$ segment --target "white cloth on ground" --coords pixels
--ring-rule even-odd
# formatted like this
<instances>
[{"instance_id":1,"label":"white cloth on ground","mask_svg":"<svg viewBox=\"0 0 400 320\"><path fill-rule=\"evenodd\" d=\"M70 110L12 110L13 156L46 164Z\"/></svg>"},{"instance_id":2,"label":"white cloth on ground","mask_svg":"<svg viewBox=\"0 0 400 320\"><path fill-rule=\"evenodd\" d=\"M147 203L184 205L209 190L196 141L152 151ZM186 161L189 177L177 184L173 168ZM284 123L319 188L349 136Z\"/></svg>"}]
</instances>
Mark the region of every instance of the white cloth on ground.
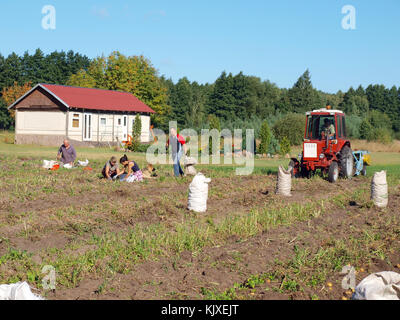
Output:
<instances>
[{"instance_id":1,"label":"white cloth on ground","mask_svg":"<svg viewBox=\"0 0 400 320\"><path fill-rule=\"evenodd\" d=\"M45 300L40 296L33 293L32 293L31 289L28 283L26 282L16 282L18 283L10 284L6 284L0 285L0 300Z\"/></svg>"},{"instance_id":2,"label":"white cloth on ground","mask_svg":"<svg viewBox=\"0 0 400 320\"><path fill-rule=\"evenodd\" d=\"M356 287L352 299L357 300L400 300L400 274L390 271L385 271L372 274L363 279Z\"/></svg>"}]
</instances>

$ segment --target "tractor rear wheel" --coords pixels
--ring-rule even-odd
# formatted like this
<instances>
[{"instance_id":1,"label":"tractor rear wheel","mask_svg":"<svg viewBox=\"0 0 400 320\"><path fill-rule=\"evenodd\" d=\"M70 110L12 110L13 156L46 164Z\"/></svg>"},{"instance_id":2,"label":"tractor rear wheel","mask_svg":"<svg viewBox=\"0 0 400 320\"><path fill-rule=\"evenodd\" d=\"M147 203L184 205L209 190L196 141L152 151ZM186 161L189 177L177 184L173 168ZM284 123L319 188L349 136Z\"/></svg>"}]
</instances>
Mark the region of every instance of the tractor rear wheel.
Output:
<instances>
[{"instance_id":1,"label":"tractor rear wheel","mask_svg":"<svg viewBox=\"0 0 400 320\"><path fill-rule=\"evenodd\" d=\"M335 161L333 161L330 166L329 169L328 174L328 178L329 182L334 183L337 181L339 174L339 167L337 162Z\"/></svg>"},{"instance_id":2,"label":"tractor rear wheel","mask_svg":"<svg viewBox=\"0 0 400 320\"><path fill-rule=\"evenodd\" d=\"M345 178L350 179L353 177L354 173L354 159L352 151L350 147L346 146L344 146L341 151L340 154L340 169L341 175Z\"/></svg>"}]
</instances>

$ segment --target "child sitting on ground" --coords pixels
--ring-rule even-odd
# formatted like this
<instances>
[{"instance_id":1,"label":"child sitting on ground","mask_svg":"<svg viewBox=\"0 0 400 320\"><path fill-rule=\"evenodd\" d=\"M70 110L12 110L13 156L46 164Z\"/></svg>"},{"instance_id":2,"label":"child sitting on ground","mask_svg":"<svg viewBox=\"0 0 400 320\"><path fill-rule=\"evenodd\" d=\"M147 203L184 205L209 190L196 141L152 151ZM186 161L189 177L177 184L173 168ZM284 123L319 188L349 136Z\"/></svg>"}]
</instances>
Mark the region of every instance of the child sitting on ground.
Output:
<instances>
[{"instance_id":1,"label":"child sitting on ground","mask_svg":"<svg viewBox=\"0 0 400 320\"><path fill-rule=\"evenodd\" d=\"M124 156L120 158L120 162L124 167L126 172L120 175L120 180L128 182L141 181L143 180L143 176L142 172L139 167L135 161L129 161L128 157L125 154Z\"/></svg>"}]
</instances>

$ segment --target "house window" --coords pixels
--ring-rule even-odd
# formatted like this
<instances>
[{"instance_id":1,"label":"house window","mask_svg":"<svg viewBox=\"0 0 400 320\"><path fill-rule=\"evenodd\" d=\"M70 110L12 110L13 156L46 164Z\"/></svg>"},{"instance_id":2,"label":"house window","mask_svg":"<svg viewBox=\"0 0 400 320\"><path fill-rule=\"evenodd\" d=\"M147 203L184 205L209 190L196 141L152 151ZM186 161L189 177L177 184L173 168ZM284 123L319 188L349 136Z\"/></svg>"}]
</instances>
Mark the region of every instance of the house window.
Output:
<instances>
[{"instance_id":1,"label":"house window","mask_svg":"<svg viewBox=\"0 0 400 320\"><path fill-rule=\"evenodd\" d=\"M79 114L73 114L72 123L72 127L75 128L79 128Z\"/></svg>"},{"instance_id":2,"label":"house window","mask_svg":"<svg viewBox=\"0 0 400 320\"><path fill-rule=\"evenodd\" d=\"M118 118L118 125L121 125L121 118Z\"/></svg>"},{"instance_id":3,"label":"house window","mask_svg":"<svg viewBox=\"0 0 400 320\"><path fill-rule=\"evenodd\" d=\"M107 125L106 124L106 118L100 118L100 124L103 126Z\"/></svg>"}]
</instances>

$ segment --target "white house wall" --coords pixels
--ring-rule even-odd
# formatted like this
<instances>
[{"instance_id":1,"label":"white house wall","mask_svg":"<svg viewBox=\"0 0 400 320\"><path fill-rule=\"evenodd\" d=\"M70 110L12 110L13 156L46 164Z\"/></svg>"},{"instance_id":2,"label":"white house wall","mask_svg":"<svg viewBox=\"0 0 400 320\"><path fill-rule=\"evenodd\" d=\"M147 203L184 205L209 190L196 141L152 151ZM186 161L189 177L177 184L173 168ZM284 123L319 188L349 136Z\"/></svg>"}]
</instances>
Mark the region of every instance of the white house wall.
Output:
<instances>
[{"instance_id":1,"label":"white house wall","mask_svg":"<svg viewBox=\"0 0 400 320\"><path fill-rule=\"evenodd\" d=\"M16 113L17 113L16 134L35 135L66 135L66 112L60 111L21 111L17 110Z\"/></svg>"},{"instance_id":2,"label":"white house wall","mask_svg":"<svg viewBox=\"0 0 400 320\"><path fill-rule=\"evenodd\" d=\"M69 110L68 112L58 111L20 111L16 110L16 134L21 135L30 135L67 136L71 139L77 141L83 141L84 114L92 114L92 142L115 142L117 136L119 141L124 140L122 135L123 125L123 118L124 114L114 114L94 112L85 112ZM141 142L150 142L150 116L146 115L141 115L142 129L141 138ZM132 135L132 126L136 115L127 115L127 134ZM79 127L73 127L73 120L78 118L79 122ZM117 125L120 117L122 126ZM101 119L105 119L106 124L104 125ZM68 127L66 131L66 124Z\"/></svg>"}]
</instances>

